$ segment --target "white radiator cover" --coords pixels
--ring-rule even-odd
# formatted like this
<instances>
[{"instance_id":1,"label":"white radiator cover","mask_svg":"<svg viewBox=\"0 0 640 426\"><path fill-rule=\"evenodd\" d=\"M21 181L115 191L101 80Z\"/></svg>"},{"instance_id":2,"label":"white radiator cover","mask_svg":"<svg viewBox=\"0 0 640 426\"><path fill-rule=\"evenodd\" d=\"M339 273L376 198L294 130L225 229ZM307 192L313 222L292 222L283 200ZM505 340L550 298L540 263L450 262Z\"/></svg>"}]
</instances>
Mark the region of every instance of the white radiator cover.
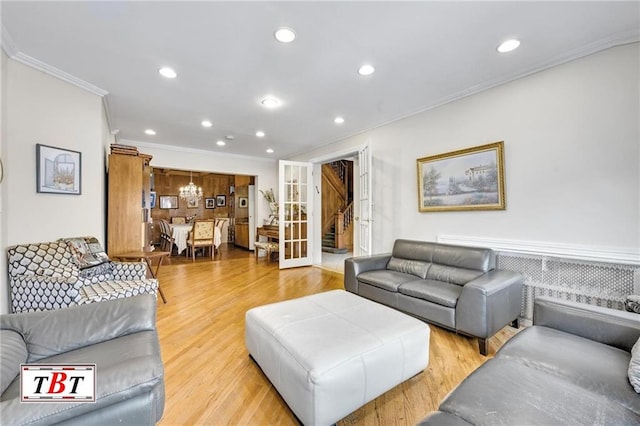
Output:
<instances>
[{"instance_id":1,"label":"white radiator cover","mask_svg":"<svg viewBox=\"0 0 640 426\"><path fill-rule=\"evenodd\" d=\"M438 236L437 241L441 243L471 246L489 247L497 251L497 268L521 272L524 276L524 285L522 299L521 317L526 324L531 322L533 314L533 302L536 296L547 296L622 310L626 296L632 294L640 294L640 253L636 250L589 247L490 239L478 237L448 236Z\"/></svg>"}]
</instances>

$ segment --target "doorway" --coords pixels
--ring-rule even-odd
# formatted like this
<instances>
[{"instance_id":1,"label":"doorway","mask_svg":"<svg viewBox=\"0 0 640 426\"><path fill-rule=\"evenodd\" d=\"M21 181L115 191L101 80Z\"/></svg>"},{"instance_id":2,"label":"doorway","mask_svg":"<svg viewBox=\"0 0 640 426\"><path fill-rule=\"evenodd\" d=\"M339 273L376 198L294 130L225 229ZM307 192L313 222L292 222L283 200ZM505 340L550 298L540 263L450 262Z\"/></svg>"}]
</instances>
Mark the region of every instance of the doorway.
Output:
<instances>
[{"instance_id":1,"label":"doorway","mask_svg":"<svg viewBox=\"0 0 640 426\"><path fill-rule=\"evenodd\" d=\"M321 198L321 206L319 210L321 218L322 254L320 266L333 271L342 273L344 269L344 259L353 256L353 240L355 223L354 204L354 163L358 160L353 157L345 157L321 164L322 175Z\"/></svg>"},{"instance_id":2,"label":"doorway","mask_svg":"<svg viewBox=\"0 0 640 426\"><path fill-rule=\"evenodd\" d=\"M311 159L310 162L314 164L314 173L313 177L315 187L314 196L317 213L327 209L325 205L327 201L323 195L326 191L323 186L322 169L324 164L343 161L351 161L350 177L352 184L351 194L349 196L352 206L351 220L349 234L351 240L348 245L347 251L342 253L333 253L322 250L323 226L320 220L316 220L314 224L315 245L314 250L314 265L340 273L344 273L344 259L354 256L360 256L369 255L371 251L371 227L369 226L371 214L370 179L371 158L369 154L369 144L353 147L342 151L330 153L321 157Z\"/></svg>"}]
</instances>

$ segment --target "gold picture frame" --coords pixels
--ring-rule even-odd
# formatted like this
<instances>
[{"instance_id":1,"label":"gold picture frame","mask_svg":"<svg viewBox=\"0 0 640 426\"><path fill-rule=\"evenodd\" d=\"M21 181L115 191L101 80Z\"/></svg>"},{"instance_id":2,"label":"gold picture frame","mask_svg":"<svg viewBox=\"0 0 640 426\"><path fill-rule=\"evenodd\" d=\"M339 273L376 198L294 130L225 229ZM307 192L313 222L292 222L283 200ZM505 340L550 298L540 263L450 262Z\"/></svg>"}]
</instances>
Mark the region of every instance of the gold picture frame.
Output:
<instances>
[{"instance_id":1,"label":"gold picture frame","mask_svg":"<svg viewBox=\"0 0 640 426\"><path fill-rule=\"evenodd\" d=\"M474 210L506 210L504 167L504 141L498 141L493 143L417 159L418 194L419 212L459 211Z\"/></svg>"}]
</instances>

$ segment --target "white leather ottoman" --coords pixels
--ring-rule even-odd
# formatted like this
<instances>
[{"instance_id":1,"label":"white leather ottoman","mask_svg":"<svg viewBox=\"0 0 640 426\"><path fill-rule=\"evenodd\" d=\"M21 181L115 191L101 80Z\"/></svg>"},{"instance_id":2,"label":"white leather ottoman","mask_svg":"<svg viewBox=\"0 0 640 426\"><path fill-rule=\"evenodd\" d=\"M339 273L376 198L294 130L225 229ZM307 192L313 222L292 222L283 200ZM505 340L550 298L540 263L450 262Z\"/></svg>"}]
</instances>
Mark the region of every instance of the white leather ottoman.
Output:
<instances>
[{"instance_id":1,"label":"white leather ottoman","mask_svg":"<svg viewBox=\"0 0 640 426\"><path fill-rule=\"evenodd\" d=\"M428 325L403 313L342 290L327 292L254 308L246 313L245 341L248 351L300 421L306 425L328 425L336 422L378 396L425 369L428 364L430 330Z\"/></svg>"}]
</instances>

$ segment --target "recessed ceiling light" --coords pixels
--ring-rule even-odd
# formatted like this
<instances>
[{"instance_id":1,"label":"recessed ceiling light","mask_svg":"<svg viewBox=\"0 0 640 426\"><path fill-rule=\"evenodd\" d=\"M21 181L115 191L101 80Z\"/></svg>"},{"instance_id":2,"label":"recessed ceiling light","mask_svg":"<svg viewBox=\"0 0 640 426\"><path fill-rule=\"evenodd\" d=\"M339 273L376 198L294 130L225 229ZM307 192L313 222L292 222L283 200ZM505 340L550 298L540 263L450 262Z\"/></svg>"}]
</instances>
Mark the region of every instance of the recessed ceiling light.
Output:
<instances>
[{"instance_id":1,"label":"recessed ceiling light","mask_svg":"<svg viewBox=\"0 0 640 426\"><path fill-rule=\"evenodd\" d=\"M343 117L338 116L338 117L335 118L334 121L336 124L341 124L345 122L343 121L345 121Z\"/></svg>"},{"instance_id":2,"label":"recessed ceiling light","mask_svg":"<svg viewBox=\"0 0 640 426\"><path fill-rule=\"evenodd\" d=\"M203 120L201 123L202 126L205 127L212 127L212 122L208 120Z\"/></svg>"},{"instance_id":3,"label":"recessed ceiling light","mask_svg":"<svg viewBox=\"0 0 640 426\"><path fill-rule=\"evenodd\" d=\"M224 146L227 144L224 142L225 141L219 140L215 143L219 146Z\"/></svg>"},{"instance_id":4,"label":"recessed ceiling light","mask_svg":"<svg viewBox=\"0 0 640 426\"><path fill-rule=\"evenodd\" d=\"M156 135L156 132L152 129L146 129L145 132L145 134L150 135Z\"/></svg>"},{"instance_id":5,"label":"recessed ceiling light","mask_svg":"<svg viewBox=\"0 0 640 426\"><path fill-rule=\"evenodd\" d=\"M273 154L274 150L270 148L266 150L266 152L271 154L272 152Z\"/></svg>"},{"instance_id":6,"label":"recessed ceiling light","mask_svg":"<svg viewBox=\"0 0 640 426\"><path fill-rule=\"evenodd\" d=\"M520 41L515 39L511 39L502 43L497 47L497 51L501 53L504 53L512 51L519 47L520 43Z\"/></svg>"},{"instance_id":7,"label":"recessed ceiling light","mask_svg":"<svg viewBox=\"0 0 640 426\"><path fill-rule=\"evenodd\" d=\"M368 64L364 64L366 65L362 65L358 70L358 73L363 76L367 76L372 74L375 72L375 68L372 65Z\"/></svg>"},{"instance_id":8,"label":"recessed ceiling light","mask_svg":"<svg viewBox=\"0 0 640 426\"><path fill-rule=\"evenodd\" d=\"M255 135L260 138L264 137L265 135L266 134L262 131L257 131Z\"/></svg>"},{"instance_id":9,"label":"recessed ceiling light","mask_svg":"<svg viewBox=\"0 0 640 426\"><path fill-rule=\"evenodd\" d=\"M261 100L261 104L266 107L269 108L274 108L279 106L281 102L280 101L280 100L272 96L267 96Z\"/></svg>"},{"instance_id":10,"label":"recessed ceiling light","mask_svg":"<svg viewBox=\"0 0 640 426\"><path fill-rule=\"evenodd\" d=\"M285 43L289 43L293 41L295 39L296 35L294 31L290 28L283 27L275 31L274 36L279 42Z\"/></svg>"},{"instance_id":11,"label":"recessed ceiling light","mask_svg":"<svg viewBox=\"0 0 640 426\"><path fill-rule=\"evenodd\" d=\"M172 79L177 77L177 73L171 68L167 67L163 67L158 70L158 71L161 75L167 78Z\"/></svg>"}]
</instances>

